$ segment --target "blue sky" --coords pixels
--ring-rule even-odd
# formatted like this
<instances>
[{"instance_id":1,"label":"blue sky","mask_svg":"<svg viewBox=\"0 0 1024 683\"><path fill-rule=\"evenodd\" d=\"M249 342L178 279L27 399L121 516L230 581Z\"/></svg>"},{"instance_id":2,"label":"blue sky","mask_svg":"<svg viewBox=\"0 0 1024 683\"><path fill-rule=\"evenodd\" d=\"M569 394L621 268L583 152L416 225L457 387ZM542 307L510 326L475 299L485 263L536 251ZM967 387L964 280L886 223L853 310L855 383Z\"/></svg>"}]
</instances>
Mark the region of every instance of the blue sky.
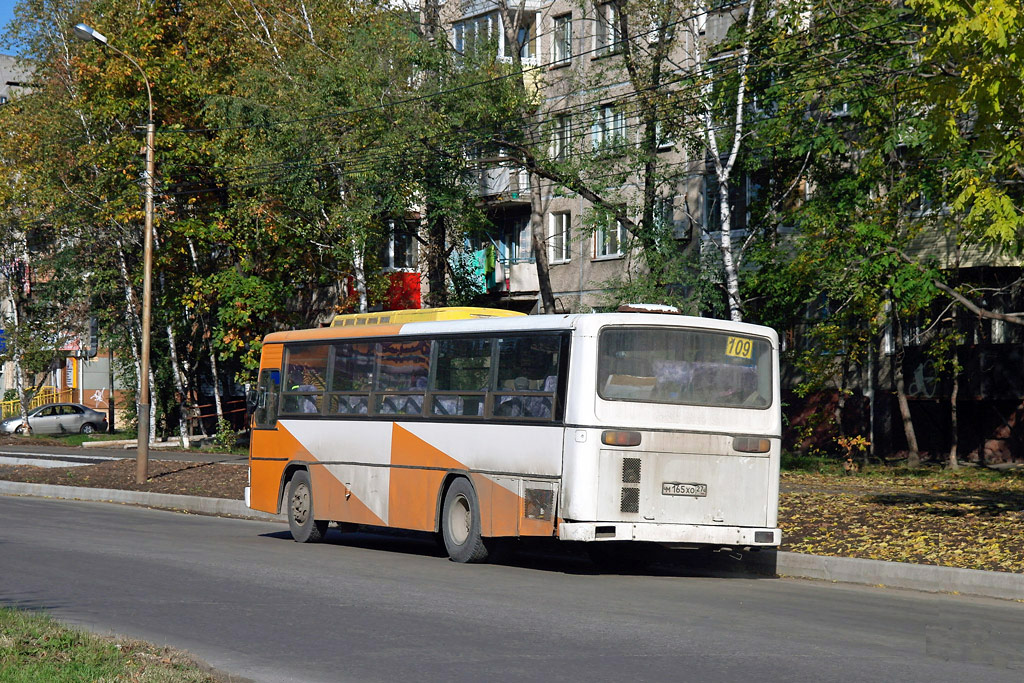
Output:
<instances>
[{"instance_id":1,"label":"blue sky","mask_svg":"<svg viewBox=\"0 0 1024 683\"><path fill-rule=\"evenodd\" d=\"M16 3L15 0L0 0L0 25L5 26L13 16L13 10Z\"/></svg>"},{"instance_id":2,"label":"blue sky","mask_svg":"<svg viewBox=\"0 0 1024 683\"><path fill-rule=\"evenodd\" d=\"M16 3L15 0L0 0L0 32L13 17L13 11Z\"/></svg>"}]
</instances>

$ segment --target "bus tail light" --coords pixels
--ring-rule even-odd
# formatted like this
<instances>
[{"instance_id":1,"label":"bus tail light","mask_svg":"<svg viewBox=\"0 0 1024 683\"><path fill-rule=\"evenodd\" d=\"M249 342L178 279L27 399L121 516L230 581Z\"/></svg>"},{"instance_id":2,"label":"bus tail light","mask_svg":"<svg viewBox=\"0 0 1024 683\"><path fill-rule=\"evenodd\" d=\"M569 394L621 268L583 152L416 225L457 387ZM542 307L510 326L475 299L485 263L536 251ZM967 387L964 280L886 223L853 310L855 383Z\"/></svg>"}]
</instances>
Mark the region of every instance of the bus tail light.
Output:
<instances>
[{"instance_id":1,"label":"bus tail light","mask_svg":"<svg viewBox=\"0 0 1024 683\"><path fill-rule=\"evenodd\" d=\"M769 439L750 437L734 437L733 442L733 449L740 452L749 453L765 453L769 451L771 445Z\"/></svg>"},{"instance_id":2,"label":"bus tail light","mask_svg":"<svg viewBox=\"0 0 1024 683\"><path fill-rule=\"evenodd\" d=\"M641 442L641 433L633 431L613 431L610 430L602 432L601 442L606 445L623 446L638 446Z\"/></svg>"}]
</instances>

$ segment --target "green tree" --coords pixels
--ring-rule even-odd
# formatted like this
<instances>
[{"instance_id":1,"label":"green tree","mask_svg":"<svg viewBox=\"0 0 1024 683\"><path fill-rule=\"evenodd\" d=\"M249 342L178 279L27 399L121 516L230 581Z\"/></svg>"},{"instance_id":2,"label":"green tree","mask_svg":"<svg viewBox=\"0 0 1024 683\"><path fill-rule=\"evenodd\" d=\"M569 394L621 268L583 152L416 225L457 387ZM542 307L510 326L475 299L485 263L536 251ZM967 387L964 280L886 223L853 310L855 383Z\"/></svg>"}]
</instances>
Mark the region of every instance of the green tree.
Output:
<instances>
[{"instance_id":1,"label":"green tree","mask_svg":"<svg viewBox=\"0 0 1024 683\"><path fill-rule=\"evenodd\" d=\"M1024 43L1024 9L1014 0L959 2L951 0L911 0L907 3L924 19L924 29L917 47L922 57L923 98L928 104L936 141L957 164L950 178L952 207L963 214L966 229L1019 255L1024 245L1024 193L1021 189L1024 164Z\"/></svg>"}]
</instances>

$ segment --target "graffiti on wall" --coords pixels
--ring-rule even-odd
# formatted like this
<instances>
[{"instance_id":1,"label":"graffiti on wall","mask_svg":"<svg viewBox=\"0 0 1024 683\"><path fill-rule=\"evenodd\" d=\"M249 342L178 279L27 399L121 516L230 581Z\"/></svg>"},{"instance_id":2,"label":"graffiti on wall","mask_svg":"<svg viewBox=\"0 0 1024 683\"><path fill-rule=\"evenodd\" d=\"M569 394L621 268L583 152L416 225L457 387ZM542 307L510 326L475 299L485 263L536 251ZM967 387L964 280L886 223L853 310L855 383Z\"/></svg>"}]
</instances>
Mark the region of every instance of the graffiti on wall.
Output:
<instances>
[{"instance_id":1,"label":"graffiti on wall","mask_svg":"<svg viewBox=\"0 0 1024 683\"><path fill-rule=\"evenodd\" d=\"M107 401L105 396L106 388L101 388L94 391L90 398L92 402L92 407L97 410L102 408L105 409L108 407Z\"/></svg>"}]
</instances>

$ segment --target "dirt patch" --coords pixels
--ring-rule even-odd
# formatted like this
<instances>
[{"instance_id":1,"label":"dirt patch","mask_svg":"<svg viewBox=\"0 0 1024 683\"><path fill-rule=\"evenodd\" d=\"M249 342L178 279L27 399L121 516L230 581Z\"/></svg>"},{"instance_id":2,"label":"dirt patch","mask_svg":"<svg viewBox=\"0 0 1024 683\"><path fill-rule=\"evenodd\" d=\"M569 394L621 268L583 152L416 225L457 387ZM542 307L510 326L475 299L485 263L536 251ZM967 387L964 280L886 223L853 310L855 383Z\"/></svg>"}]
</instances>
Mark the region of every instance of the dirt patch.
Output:
<instances>
[{"instance_id":1,"label":"dirt patch","mask_svg":"<svg viewBox=\"0 0 1024 683\"><path fill-rule=\"evenodd\" d=\"M913 478L839 477L820 475L785 473L782 478L779 523L783 531L783 550L823 555L851 557L1020 573L1024 568L1024 482L1020 477L1008 477L993 481L949 478L941 481Z\"/></svg>"},{"instance_id":2,"label":"dirt patch","mask_svg":"<svg viewBox=\"0 0 1024 683\"><path fill-rule=\"evenodd\" d=\"M68 467L46 468L23 465L0 465L0 480L95 488L102 488L188 495L239 500L243 498L248 476L246 465L234 464L155 460L149 461L147 482L140 485L135 482L136 463L134 459L104 461L94 465Z\"/></svg>"},{"instance_id":3,"label":"dirt patch","mask_svg":"<svg viewBox=\"0 0 1024 683\"><path fill-rule=\"evenodd\" d=\"M68 447L68 443L58 438L38 437L33 437L18 435L0 434L0 445L6 446L15 445L21 446L25 445L40 446L47 446Z\"/></svg>"}]
</instances>

